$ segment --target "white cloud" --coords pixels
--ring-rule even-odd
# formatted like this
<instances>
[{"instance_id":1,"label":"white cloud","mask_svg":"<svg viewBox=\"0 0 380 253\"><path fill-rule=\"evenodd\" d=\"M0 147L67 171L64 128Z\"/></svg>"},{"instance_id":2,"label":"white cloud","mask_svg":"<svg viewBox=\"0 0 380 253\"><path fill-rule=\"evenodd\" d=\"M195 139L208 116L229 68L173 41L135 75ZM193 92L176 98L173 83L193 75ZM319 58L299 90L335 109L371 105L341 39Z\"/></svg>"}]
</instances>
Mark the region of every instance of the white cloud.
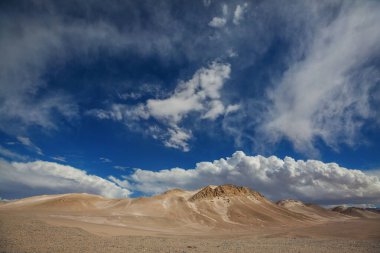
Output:
<instances>
[{"instance_id":1,"label":"white cloud","mask_svg":"<svg viewBox=\"0 0 380 253\"><path fill-rule=\"evenodd\" d=\"M187 152L189 149L188 141L192 138L191 130L187 130L180 126L181 122L192 113L197 113L201 119L214 120L221 116L227 111L221 99L221 90L225 82L230 76L231 69L229 64L214 61L206 68L202 68L197 71L189 81L179 83L174 91L170 95L165 98L159 99L149 99L144 103L132 106L121 104L113 104L109 110L94 109L87 113L100 119L112 119L118 121L123 121L127 126L131 128L135 126L133 122L154 118L166 127L166 130L158 126L151 126L143 130L154 138L163 141L165 146L180 149Z\"/></svg>"},{"instance_id":2,"label":"white cloud","mask_svg":"<svg viewBox=\"0 0 380 253\"><path fill-rule=\"evenodd\" d=\"M241 5L237 5L235 10L234 13L233 22L236 26L237 25L243 20L244 13L247 11L248 5L248 3L245 3Z\"/></svg>"},{"instance_id":3,"label":"white cloud","mask_svg":"<svg viewBox=\"0 0 380 253\"><path fill-rule=\"evenodd\" d=\"M271 104L261 127L266 138L276 142L284 137L292 142L297 150L311 154L316 154L315 142L320 139L333 148L343 143L349 145L360 143L358 137L365 120L376 117L374 110L370 107L371 91L380 80L380 71L369 64L375 57L379 57L380 47L380 30L377 26L380 22L380 7L377 3L360 1L343 5L337 17L331 21L318 24L317 32L310 39L306 40L309 45L302 59L291 64L281 80L269 94Z\"/></svg>"},{"instance_id":4,"label":"white cloud","mask_svg":"<svg viewBox=\"0 0 380 253\"><path fill-rule=\"evenodd\" d=\"M226 108L225 113L227 114L235 112L239 110L240 109L240 105L238 104L234 104L236 105L230 105Z\"/></svg>"},{"instance_id":5,"label":"white cloud","mask_svg":"<svg viewBox=\"0 0 380 253\"><path fill-rule=\"evenodd\" d=\"M174 187L189 189L196 189L211 184L221 184L230 183L250 187L273 199L293 198L323 204L355 203L359 204L372 203L380 203L380 178L366 174L359 170L348 169L333 163L324 163L316 160L296 161L289 157L282 159L272 156L267 158L262 156L248 156L239 150L231 157L210 162L199 162L194 169L187 170L179 168L175 168L156 172L138 169L131 175L126 177L133 189L147 193L158 193Z\"/></svg>"},{"instance_id":6,"label":"white cloud","mask_svg":"<svg viewBox=\"0 0 380 253\"><path fill-rule=\"evenodd\" d=\"M207 119L215 120L218 117L225 112L225 108L222 102L218 100L215 100L211 102L210 101L209 108L208 112L204 115L203 114L202 118Z\"/></svg>"},{"instance_id":7,"label":"white cloud","mask_svg":"<svg viewBox=\"0 0 380 253\"><path fill-rule=\"evenodd\" d=\"M17 136L17 139L20 143L36 152L37 154L42 155L43 155L43 154L42 150L31 141L30 138L22 136Z\"/></svg>"},{"instance_id":8,"label":"white cloud","mask_svg":"<svg viewBox=\"0 0 380 253\"><path fill-rule=\"evenodd\" d=\"M164 145L168 147L180 149L186 152L190 150L187 141L192 137L191 132L185 130L177 127L173 127L168 129L169 137L168 139L164 141Z\"/></svg>"},{"instance_id":9,"label":"white cloud","mask_svg":"<svg viewBox=\"0 0 380 253\"><path fill-rule=\"evenodd\" d=\"M94 175L90 175L85 171L69 166L62 165L57 163L42 161L23 163L14 162L10 163L0 159L0 190L2 197L11 198L15 198L43 194L50 194L83 192L102 195L106 197L115 198L120 198L127 197L131 191L118 186L114 183L100 177Z\"/></svg>"},{"instance_id":10,"label":"white cloud","mask_svg":"<svg viewBox=\"0 0 380 253\"><path fill-rule=\"evenodd\" d=\"M221 103L220 98L221 96L220 91L226 79L228 79L231 71L230 65L216 62L214 62L207 68L202 68L195 73L191 80L185 82L181 82L177 87L174 93L166 99L151 99L147 101L146 106L151 116L158 119L164 119L175 123L180 121L191 112L196 111L200 112L204 116L214 109L213 103ZM214 116L220 116L223 110Z\"/></svg>"},{"instance_id":11,"label":"white cloud","mask_svg":"<svg viewBox=\"0 0 380 253\"><path fill-rule=\"evenodd\" d=\"M208 25L215 28L220 28L226 25L227 21L226 18L220 17L214 17L209 23Z\"/></svg>"}]
</instances>

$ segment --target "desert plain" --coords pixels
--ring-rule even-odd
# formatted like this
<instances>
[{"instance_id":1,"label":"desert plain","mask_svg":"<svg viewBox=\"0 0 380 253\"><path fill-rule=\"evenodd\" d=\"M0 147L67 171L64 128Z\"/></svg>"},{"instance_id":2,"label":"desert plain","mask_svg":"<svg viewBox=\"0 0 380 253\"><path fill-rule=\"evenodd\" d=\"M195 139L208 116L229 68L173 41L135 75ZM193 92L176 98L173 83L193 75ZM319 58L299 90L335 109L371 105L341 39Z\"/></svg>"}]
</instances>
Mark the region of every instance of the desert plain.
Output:
<instances>
[{"instance_id":1,"label":"desert plain","mask_svg":"<svg viewBox=\"0 0 380 253\"><path fill-rule=\"evenodd\" d=\"M0 252L216 252L380 252L380 213L376 210L341 207L329 209L295 200L284 200L275 203L267 199L263 195L248 188L230 185L208 186L198 190L190 191L174 189L152 197L117 199L108 199L97 195L85 194L44 195L0 203Z\"/></svg>"}]
</instances>

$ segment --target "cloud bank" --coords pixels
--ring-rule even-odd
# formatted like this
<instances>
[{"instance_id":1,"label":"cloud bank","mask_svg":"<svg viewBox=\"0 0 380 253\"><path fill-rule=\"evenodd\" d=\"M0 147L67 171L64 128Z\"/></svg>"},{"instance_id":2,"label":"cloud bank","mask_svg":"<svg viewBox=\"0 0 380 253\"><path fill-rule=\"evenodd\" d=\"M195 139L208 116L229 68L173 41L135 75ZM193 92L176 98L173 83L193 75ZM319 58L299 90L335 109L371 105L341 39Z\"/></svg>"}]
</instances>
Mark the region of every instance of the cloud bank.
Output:
<instances>
[{"instance_id":1,"label":"cloud bank","mask_svg":"<svg viewBox=\"0 0 380 253\"><path fill-rule=\"evenodd\" d=\"M380 177L368 175L359 170L347 169L335 163L325 163L314 160L295 160L289 157L282 159L275 156L268 157L258 156L248 156L238 150L230 157L217 160L213 162L199 162L194 169L187 170L180 168L175 168L156 172L138 169L131 175L124 178L132 185L132 189L148 194L157 193L173 188L196 189L211 184L216 185L229 183L247 186L260 192L274 200L288 198L300 199L304 201L322 204L363 203L380 203Z\"/></svg>"},{"instance_id":2,"label":"cloud bank","mask_svg":"<svg viewBox=\"0 0 380 253\"><path fill-rule=\"evenodd\" d=\"M102 195L106 197L117 198L127 197L132 193L157 194L172 188L179 188L192 190L212 184L217 185L229 183L239 185L247 186L262 193L273 200L291 198L309 202L327 205L334 204L380 204L380 179L378 171L366 173L356 170L344 168L335 163L325 163L315 160L295 160L289 157L282 159L275 156L267 157L259 156L249 156L238 150L230 157L224 158L210 162L203 162L197 163L194 169L175 168L156 171L136 169L130 175L119 178L111 176L106 179L93 175L89 175L84 171L73 167L51 162L39 161L22 163L18 162L10 163L4 160L0 160L0 197L9 199L41 194L47 194L77 192L84 192Z\"/></svg>"},{"instance_id":3,"label":"cloud bank","mask_svg":"<svg viewBox=\"0 0 380 253\"><path fill-rule=\"evenodd\" d=\"M42 161L29 162L25 163L14 162L10 162L0 159L0 193L2 197L9 199L44 194L73 193L80 193L84 192L88 193L97 194L111 198L122 198L127 197L130 193L129 189L122 188L110 181L94 175L90 175L85 171L69 166L62 165L57 163Z\"/></svg>"}]
</instances>

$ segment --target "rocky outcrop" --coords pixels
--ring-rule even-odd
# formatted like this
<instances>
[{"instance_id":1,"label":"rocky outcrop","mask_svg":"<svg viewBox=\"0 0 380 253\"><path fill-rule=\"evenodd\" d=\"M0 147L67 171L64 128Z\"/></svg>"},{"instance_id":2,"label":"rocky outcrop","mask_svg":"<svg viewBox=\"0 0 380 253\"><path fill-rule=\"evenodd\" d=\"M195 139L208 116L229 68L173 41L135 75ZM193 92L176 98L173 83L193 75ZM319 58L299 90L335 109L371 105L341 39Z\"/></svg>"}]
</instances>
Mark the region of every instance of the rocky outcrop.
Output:
<instances>
[{"instance_id":1,"label":"rocky outcrop","mask_svg":"<svg viewBox=\"0 0 380 253\"><path fill-rule=\"evenodd\" d=\"M306 206L305 203L304 203L301 201L290 199L284 199L286 200L281 200L275 203L279 206L287 208L288 207L299 206L303 207Z\"/></svg>"},{"instance_id":2,"label":"rocky outcrop","mask_svg":"<svg viewBox=\"0 0 380 253\"><path fill-rule=\"evenodd\" d=\"M196 201L206 199L210 199L224 197L252 197L258 200L264 199L264 196L260 193L252 190L246 187L242 187L229 184L225 184L227 185L215 186L209 186L205 187L201 190L192 196L192 197L188 200L193 202Z\"/></svg>"}]
</instances>

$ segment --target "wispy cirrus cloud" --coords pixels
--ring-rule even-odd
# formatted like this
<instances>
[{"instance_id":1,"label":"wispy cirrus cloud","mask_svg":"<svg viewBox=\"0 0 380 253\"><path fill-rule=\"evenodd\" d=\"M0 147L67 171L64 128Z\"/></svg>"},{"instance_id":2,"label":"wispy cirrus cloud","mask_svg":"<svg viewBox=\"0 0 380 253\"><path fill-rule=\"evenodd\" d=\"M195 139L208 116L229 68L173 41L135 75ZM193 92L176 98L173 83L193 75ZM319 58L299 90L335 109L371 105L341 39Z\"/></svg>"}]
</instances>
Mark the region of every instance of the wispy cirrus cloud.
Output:
<instances>
[{"instance_id":1,"label":"wispy cirrus cloud","mask_svg":"<svg viewBox=\"0 0 380 253\"><path fill-rule=\"evenodd\" d=\"M327 148L334 152L338 151L343 147L357 147L371 141L362 134L366 128L379 128L379 114L377 109L380 104L379 87L380 73L376 63L380 58L380 34L378 29L380 4L374 1L348 2L342 1L330 2L320 1L305 5L301 2L294 2L280 11L278 6L272 0L257 5L244 15L252 30L260 32L259 25L271 27L266 34L260 34L259 38L268 39L267 43L287 42L281 45L287 48L286 56L281 55L277 58L281 63L279 68L268 71L269 79L258 83L262 89L257 89L260 96L244 97L239 112L223 118L223 132L233 135L237 147L253 146L255 152L269 153L276 149L279 143L285 141L290 143L296 151L309 157L319 157L321 148ZM273 23L263 24L265 10L270 10L269 15L279 14L273 18ZM240 54L237 46L238 60L242 62L245 56ZM272 27L280 20L284 25L278 25L279 31ZM251 11L255 13L258 28L255 25ZM245 22L241 22L239 29L246 29ZM256 49L261 52L266 50L264 46ZM276 35L281 38L276 42ZM263 53L269 57L271 53Z\"/></svg>"},{"instance_id":2,"label":"wispy cirrus cloud","mask_svg":"<svg viewBox=\"0 0 380 253\"><path fill-rule=\"evenodd\" d=\"M334 148L343 143L352 146L357 143L361 128L366 120L375 116L371 102L371 93L380 80L380 71L367 64L380 56L380 31L378 27L380 6L375 2L345 3L335 18L329 22L321 25L308 41L309 45L303 58L290 64L282 79L269 93L270 103L265 119L261 127L267 138L276 141L282 138L290 140L298 151L316 153L315 143L319 138L328 145Z\"/></svg>"}]
</instances>

